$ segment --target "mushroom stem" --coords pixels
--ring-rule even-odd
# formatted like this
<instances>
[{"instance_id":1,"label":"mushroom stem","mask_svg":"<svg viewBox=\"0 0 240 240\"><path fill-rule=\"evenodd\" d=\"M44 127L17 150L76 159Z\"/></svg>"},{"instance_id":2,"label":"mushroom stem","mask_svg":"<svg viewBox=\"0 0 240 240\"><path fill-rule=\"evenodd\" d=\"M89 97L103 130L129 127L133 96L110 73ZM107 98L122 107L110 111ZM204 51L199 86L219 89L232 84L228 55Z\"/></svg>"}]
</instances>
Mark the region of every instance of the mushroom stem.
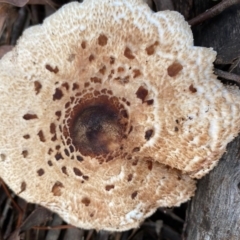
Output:
<instances>
[{"instance_id":1,"label":"mushroom stem","mask_svg":"<svg viewBox=\"0 0 240 240\"><path fill-rule=\"evenodd\" d=\"M209 9L203 13L188 21L189 25L193 26L201 23L207 20L216 16L222 12L226 9L233 5L238 4L240 3L240 0L222 0L221 2L217 4L213 7Z\"/></svg>"}]
</instances>

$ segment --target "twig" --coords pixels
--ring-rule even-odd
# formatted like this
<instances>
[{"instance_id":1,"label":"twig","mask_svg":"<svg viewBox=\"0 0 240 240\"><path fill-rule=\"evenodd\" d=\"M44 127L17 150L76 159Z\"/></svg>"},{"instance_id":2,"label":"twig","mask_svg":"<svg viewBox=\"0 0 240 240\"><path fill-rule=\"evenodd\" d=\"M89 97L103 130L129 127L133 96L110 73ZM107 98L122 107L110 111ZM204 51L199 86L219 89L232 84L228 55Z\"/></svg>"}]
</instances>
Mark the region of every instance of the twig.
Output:
<instances>
[{"instance_id":1,"label":"twig","mask_svg":"<svg viewBox=\"0 0 240 240\"><path fill-rule=\"evenodd\" d=\"M223 71L215 68L214 71L218 76L227 80L230 80L235 82L239 84L240 84L240 76L236 74Z\"/></svg>"},{"instance_id":2,"label":"twig","mask_svg":"<svg viewBox=\"0 0 240 240\"><path fill-rule=\"evenodd\" d=\"M70 225L61 225L57 226L36 226L32 227L32 229L41 230L53 230L66 229L75 228L74 226Z\"/></svg>"},{"instance_id":3,"label":"twig","mask_svg":"<svg viewBox=\"0 0 240 240\"><path fill-rule=\"evenodd\" d=\"M233 5L238 4L240 3L240 0L222 0L222 1L213 7L209 9L205 12L192 19L188 21L189 25L193 26L201 23L213 17L214 17L222 12L229 7Z\"/></svg>"}]
</instances>

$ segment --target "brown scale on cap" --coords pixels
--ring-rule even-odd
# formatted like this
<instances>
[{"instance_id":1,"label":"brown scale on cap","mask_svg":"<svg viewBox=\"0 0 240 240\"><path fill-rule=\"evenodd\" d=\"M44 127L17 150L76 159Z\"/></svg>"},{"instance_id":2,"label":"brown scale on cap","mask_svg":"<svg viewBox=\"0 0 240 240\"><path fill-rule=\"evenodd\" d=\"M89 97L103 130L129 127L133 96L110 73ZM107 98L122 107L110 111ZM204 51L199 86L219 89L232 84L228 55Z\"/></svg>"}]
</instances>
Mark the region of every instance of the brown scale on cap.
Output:
<instances>
[{"instance_id":1,"label":"brown scale on cap","mask_svg":"<svg viewBox=\"0 0 240 240\"><path fill-rule=\"evenodd\" d=\"M38 81L34 81L34 87L37 95L38 94L39 94L41 90L42 86L40 82Z\"/></svg>"},{"instance_id":2,"label":"brown scale on cap","mask_svg":"<svg viewBox=\"0 0 240 240\"><path fill-rule=\"evenodd\" d=\"M64 187L64 186L61 182L57 181L57 183L56 181L52 187L51 191L54 197L55 196L61 196L62 195L62 191Z\"/></svg>"},{"instance_id":3,"label":"brown scale on cap","mask_svg":"<svg viewBox=\"0 0 240 240\"><path fill-rule=\"evenodd\" d=\"M211 170L225 150L227 145L238 133L240 126L240 95L236 87L225 87L212 73L213 64L216 54L213 50L194 46L190 28L179 13L167 11L154 13L140 0L128 0L128 4L119 0L102 0L96 1L86 0L82 3L74 2L67 5L45 20L42 25L27 29L15 48L0 60L0 82L1 86L0 103L0 169L1 177L15 192L28 201L43 205L57 212L72 225L88 229L120 231L136 227L159 207L168 207L177 206L193 196L195 188L195 178L200 178Z\"/></svg>"},{"instance_id":4,"label":"brown scale on cap","mask_svg":"<svg viewBox=\"0 0 240 240\"><path fill-rule=\"evenodd\" d=\"M59 70L57 66L53 67L51 65L47 64L45 66L47 70L51 72L56 74L56 72L57 74Z\"/></svg>"},{"instance_id":5,"label":"brown scale on cap","mask_svg":"<svg viewBox=\"0 0 240 240\"><path fill-rule=\"evenodd\" d=\"M156 48L159 44L157 40L155 43L147 47L146 50L147 54L150 55L154 54Z\"/></svg>"},{"instance_id":6,"label":"brown scale on cap","mask_svg":"<svg viewBox=\"0 0 240 240\"><path fill-rule=\"evenodd\" d=\"M176 62L173 63L169 66L167 70L168 74L170 77L174 77L179 74L179 73L183 68L183 67L180 63Z\"/></svg>"}]
</instances>

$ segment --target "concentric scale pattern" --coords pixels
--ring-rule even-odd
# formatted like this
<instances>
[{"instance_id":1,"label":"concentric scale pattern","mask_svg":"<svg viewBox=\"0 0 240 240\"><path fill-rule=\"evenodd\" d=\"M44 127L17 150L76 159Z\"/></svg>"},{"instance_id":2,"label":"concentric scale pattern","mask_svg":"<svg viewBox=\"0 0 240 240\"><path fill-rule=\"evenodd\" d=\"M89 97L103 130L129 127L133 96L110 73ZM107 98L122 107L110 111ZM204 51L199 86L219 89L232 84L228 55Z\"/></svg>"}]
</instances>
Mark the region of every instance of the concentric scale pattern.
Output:
<instances>
[{"instance_id":1,"label":"concentric scale pattern","mask_svg":"<svg viewBox=\"0 0 240 240\"><path fill-rule=\"evenodd\" d=\"M224 87L212 73L213 63L216 54L213 50L193 46L192 34L188 25L179 13L167 11L154 13L140 0L104 0L98 1L86 0L82 3L70 3L45 20L43 24L26 30L15 48L0 61L0 175L15 192L28 201L40 204L60 214L67 222L80 227L120 231L136 227L159 207L172 207L186 201L195 193L195 178L200 178L212 169L226 149L226 145L237 135L240 127L240 94L235 86Z\"/></svg>"}]
</instances>

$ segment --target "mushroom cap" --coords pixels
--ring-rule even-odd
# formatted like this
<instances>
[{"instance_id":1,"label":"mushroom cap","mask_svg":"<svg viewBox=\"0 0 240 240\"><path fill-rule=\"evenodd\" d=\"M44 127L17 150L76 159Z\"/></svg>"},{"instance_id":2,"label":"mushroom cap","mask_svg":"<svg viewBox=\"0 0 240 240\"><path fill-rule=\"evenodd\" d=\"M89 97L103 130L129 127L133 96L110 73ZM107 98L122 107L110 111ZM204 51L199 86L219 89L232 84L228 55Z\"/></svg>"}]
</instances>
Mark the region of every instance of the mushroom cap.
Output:
<instances>
[{"instance_id":1,"label":"mushroom cap","mask_svg":"<svg viewBox=\"0 0 240 240\"><path fill-rule=\"evenodd\" d=\"M216 54L212 49L193 46L193 37L188 25L179 13L168 11L154 13L140 0L104 0L98 1L86 0L81 4L76 2L68 4L46 19L43 24L25 30L16 47L4 56L0 62L0 175L15 192L28 201L40 204L58 213L68 222L79 227L120 231L136 227L159 207L177 206L191 197L195 189L195 177L200 178L213 168L231 140L236 136L239 130L239 92L236 87L225 87L212 73L213 64Z\"/></svg>"}]
</instances>

